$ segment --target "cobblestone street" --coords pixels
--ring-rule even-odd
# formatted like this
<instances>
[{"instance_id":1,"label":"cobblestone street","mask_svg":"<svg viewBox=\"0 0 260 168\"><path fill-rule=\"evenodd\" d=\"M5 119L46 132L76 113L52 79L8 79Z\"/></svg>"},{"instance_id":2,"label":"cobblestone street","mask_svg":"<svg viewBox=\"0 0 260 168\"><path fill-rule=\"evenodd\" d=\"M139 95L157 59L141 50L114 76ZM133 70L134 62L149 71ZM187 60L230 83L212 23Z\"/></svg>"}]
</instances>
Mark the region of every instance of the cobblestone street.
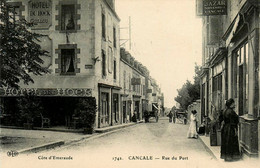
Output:
<instances>
[{"instance_id":1,"label":"cobblestone street","mask_svg":"<svg viewBox=\"0 0 260 168\"><path fill-rule=\"evenodd\" d=\"M128 128L122 129L112 133L92 140L90 139L52 150L27 156L39 160L48 160L49 156L63 157L67 157L71 156L73 158L73 162L68 162L68 164L73 163L92 165L91 167L103 167L109 165L109 167L119 167L123 166L132 167L132 166L139 167L157 167L161 165L168 167L176 165L178 167L200 167L217 166L217 162L206 150L202 143L199 139L188 139L186 136L188 125L184 125L180 123L169 123L167 119L165 118L156 123L154 119L147 123L140 124ZM47 163L46 161L41 163Z\"/></svg>"}]
</instances>

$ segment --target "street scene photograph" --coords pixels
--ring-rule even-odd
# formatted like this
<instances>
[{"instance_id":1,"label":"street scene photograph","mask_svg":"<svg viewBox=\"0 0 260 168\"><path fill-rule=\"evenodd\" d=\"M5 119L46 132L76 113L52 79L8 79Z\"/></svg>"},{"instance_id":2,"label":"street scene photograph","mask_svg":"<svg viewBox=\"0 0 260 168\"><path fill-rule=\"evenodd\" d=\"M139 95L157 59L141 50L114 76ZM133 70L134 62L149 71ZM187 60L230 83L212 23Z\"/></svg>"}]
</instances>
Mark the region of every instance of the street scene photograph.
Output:
<instances>
[{"instance_id":1,"label":"street scene photograph","mask_svg":"<svg viewBox=\"0 0 260 168\"><path fill-rule=\"evenodd\" d=\"M125 167L146 168L168 167L193 168L254 168L260 166L260 76L259 72L260 48L260 0L0 0L0 166L4 168L23 167L48 167L121 168Z\"/></svg>"}]
</instances>

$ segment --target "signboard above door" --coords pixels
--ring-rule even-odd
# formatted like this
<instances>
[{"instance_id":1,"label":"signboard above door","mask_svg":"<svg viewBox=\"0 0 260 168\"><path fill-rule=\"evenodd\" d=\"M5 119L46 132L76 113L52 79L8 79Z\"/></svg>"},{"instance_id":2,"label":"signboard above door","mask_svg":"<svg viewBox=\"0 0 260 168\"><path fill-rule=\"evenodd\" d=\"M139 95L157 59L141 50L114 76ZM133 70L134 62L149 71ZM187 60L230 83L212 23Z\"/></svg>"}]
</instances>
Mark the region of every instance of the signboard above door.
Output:
<instances>
[{"instance_id":1,"label":"signboard above door","mask_svg":"<svg viewBox=\"0 0 260 168\"><path fill-rule=\"evenodd\" d=\"M30 0L28 3L28 9L29 21L35 23L35 24L33 27L33 29L47 29L51 26L52 22L52 2L49 0Z\"/></svg>"},{"instance_id":2,"label":"signboard above door","mask_svg":"<svg viewBox=\"0 0 260 168\"><path fill-rule=\"evenodd\" d=\"M196 7L197 14L198 16L202 16L219 15L227 15L227 0L196 0Z\"/></svg>"}]
</instances>

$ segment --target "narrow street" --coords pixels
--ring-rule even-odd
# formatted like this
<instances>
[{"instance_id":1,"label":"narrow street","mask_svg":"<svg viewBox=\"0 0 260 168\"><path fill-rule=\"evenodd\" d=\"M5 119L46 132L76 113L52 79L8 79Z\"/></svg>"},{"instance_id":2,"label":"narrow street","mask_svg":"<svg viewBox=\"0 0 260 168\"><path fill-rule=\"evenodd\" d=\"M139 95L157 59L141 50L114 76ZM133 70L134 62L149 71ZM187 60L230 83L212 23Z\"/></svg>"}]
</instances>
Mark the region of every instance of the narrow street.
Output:
<instances>
[{"instance_id":1,"label":"narrow street","mask_svg":"<svg viewBox=\"0 0 260 168\"><path fill-rule=\"evenodd\" d=\"M113 165L113 167L120 167L124 165L128 167L134 166L157 167L161 165L169 166L178 165L178 167L207 167L210 165L214 167L215 163L217 163L212 156L208 153L199 139L190 139L186 138L186 135L189 125L184 125L180 123L169 123L167 118L163 118L157 123L153 119L148 123L137 124L137 125L116 131L95 139L88 139L71 145L40 153L32 154L31 156L43 161L45 157L55 156L58 157L72 157L74 161L82 163L83 160L87 166L89 162L94 167L100 167L108 165ZM38 157L43 157L42 159Z\"/></svg>"}]
</instances>

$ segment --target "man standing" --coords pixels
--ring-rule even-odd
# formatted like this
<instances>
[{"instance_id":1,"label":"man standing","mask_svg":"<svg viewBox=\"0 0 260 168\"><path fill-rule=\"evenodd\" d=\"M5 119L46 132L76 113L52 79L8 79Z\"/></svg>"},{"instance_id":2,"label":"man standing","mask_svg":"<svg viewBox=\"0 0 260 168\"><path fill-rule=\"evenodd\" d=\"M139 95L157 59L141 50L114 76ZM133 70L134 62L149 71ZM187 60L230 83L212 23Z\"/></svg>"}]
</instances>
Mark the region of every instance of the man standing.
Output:
<instances>
[{"instance_id":1,"label":"man standing","mask_svg":"<svg viewBox=\"0 0 260 168\"><path fill-rule=\"evenodd\" d=\"M173 114L171 110L168 115L169 119L169 123L173 122L172 121Z\"/></svg>"}]
</instances>

